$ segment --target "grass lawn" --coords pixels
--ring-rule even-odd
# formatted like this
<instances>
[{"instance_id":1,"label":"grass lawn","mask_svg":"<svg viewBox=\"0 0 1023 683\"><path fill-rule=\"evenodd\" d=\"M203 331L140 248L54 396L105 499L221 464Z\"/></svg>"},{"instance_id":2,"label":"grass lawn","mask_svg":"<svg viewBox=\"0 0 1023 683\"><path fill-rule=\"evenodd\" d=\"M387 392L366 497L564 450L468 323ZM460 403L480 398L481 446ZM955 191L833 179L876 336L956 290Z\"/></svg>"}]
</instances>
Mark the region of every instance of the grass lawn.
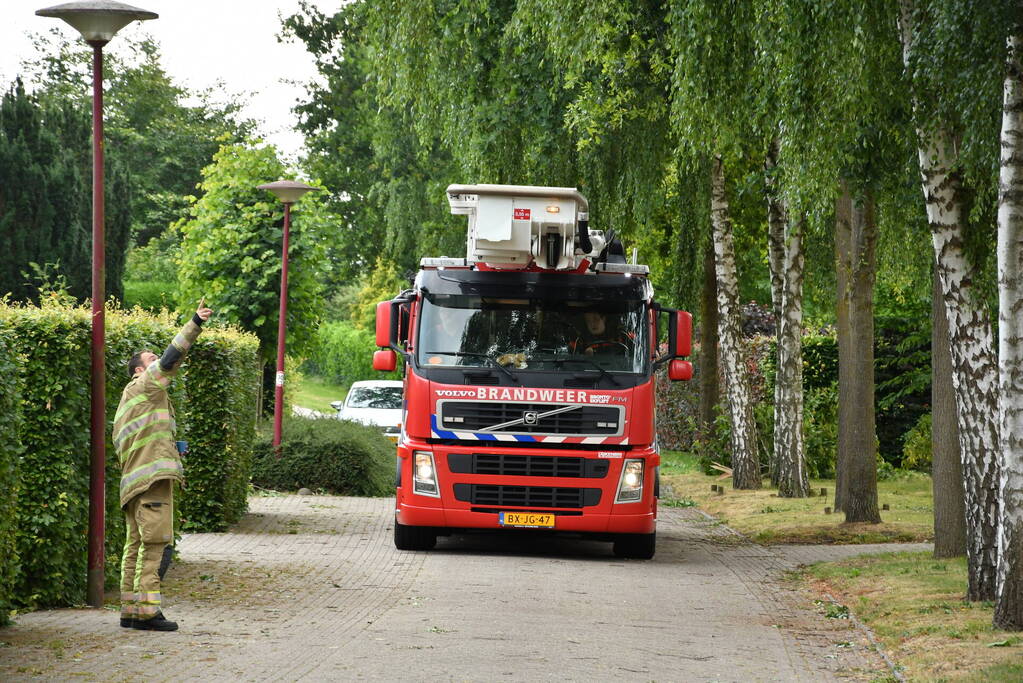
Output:
<instances>
[{"instance_id":1,"label":"grass lawn","mask_svg":"<svg viewBox=\"0 0 1023 683\"><path fill-rule=\"evenodd\" d=\"M843 514L826 514L825 509L833 506L834 480L811 480L812 497L802 499L780 498L766 480L764 488L752 492L731 489L731 480L706 475L700 469L696 458L687 454L667 451L662 453L661 478L671 489L676 500L694 503L729 526L760 543L865 543L930 541L933 536L932 490L930 476L917 473L900 473L894 478L878 482L879 504L888 504L890 509L881 512L882 524L845 524ZM711 484L723 489L722 493L711 491ZM820 496L821 489L826 489L826 495Z\"/></svg>"},{"instance_id":2,"label":"grass lawn","mask_svg":"<svg viewBox=\"0 0 1023 683\"><path fill-rule=\"evenodd\" d=\"M965 559L934 560L928 552L885 554L816 565L795 575L821 595L829 594L840 604L824 606L825 616L843 619L850 610L875 633L882 645L910 681L1023 681L1023 635L993 630L991 604L963 602L967 581ZM661 479L671 492L662 491L662 505L675 506L694 504L755 541L762 543L863 543L931 540L933 533L931 479L924 474L906 473L878 483L880 503L889 505L880 525L844 525L842 514L825 514L824 509L833 505L834 480L812 481L814 496L806 499L782 499L767 484L759 491L735 491L729 480L703 474L695 457L675 452L662 452ZM723 486L723 493L712 492L711 485Z\"/></svg>"},{"instance_id":3,"label":"grass lawn","mask_svg":"<svg viewBox=\"0 0 1023 683\"><path fill-rule=\"evenodd\" d=\"M341 385L335 385L315 376L302 375L290 388L293 393L290 400L294 405L330 414L336 412L330 405L331 401L343 400L347 393L348 387Z\"/></svg>"},{"instance_id":4,"label":"grass lawn","mask_svg":"<svg viewBox=\"0 0 1023 683\"><path fill-rule=\"evenodd\" d=\"M989 603L969 603L963 601L967 580L965 559L934 560L929 553L893 553L817 565L804 570L802 577L821 593L828 593L851 611L873 631L897 665L903 667L907 680L946 681L1023 681L1023 634L997 631L992 628L993 606ZM843 610L834 608L826 612L840 615Z\"/></svg>"}]
</instances>

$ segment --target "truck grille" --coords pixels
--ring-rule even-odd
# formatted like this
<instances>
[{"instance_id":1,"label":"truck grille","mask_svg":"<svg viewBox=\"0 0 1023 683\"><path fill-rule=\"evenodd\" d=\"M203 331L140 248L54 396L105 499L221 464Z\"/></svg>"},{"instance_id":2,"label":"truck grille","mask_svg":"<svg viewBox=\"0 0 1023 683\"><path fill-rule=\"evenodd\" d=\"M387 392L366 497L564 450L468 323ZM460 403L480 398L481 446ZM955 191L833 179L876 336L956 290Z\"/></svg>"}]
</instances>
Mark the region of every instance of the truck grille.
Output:
<instances>
[{"instance_id":1,"label":"truck grille","mask_svg":"<svg viewBox=\"0 0 1023 683\"><path fill-rule=\"evenodd\" d=\"M454 492L457 500L483 506L500 507L581 508L599 504L602 490L593 488L545 487L468 484L454 484Z\"/></svg>"},{"instance_id":2,"label":"truck grille","mask_svg":"<svg viewBox=\"0 0 1023 683\"><path fill-rule=\"evenodd\" d=\"M585 436L613 436L623 434L624 408L615 406L577 405L491 402L439 401L438 406L438 424L442 429L460 431L478 431L491 430L496 433L519 434L539 434ZM552 415L542 416L546 413L564 408L572 408ZM532 414L536 422L527 423L527 414ZM499 429L493 428L509 422L516 423Z\"/></svg>"},{"instance_id":3,"label":"truck grille","mask_svg":"<svg viewBox=\"0 0 1023 683\"><path fill-rule=\"evenodd\" d=\"M602 478L607 475L609 468L609 461L576 457L538 456L501 453L492 454L488 453L447 454L448 469L454 473L508 476L558 477L575 478Z\"/></svg>"}]
</instances>

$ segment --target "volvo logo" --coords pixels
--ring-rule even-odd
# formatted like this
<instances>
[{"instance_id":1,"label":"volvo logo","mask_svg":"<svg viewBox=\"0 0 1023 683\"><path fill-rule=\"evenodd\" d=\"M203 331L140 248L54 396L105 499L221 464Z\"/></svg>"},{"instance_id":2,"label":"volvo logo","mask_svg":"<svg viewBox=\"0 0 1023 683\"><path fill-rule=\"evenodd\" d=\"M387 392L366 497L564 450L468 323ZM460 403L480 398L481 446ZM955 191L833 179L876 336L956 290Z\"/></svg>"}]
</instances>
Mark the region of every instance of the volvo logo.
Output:
<instances>
[{"instance_id":1,"label":"volvo logo","mask_svg":"<svg viewBox=\"0 0 1023 683\"><path fill-rule=\"evenodd\" d=\"M523 423L527 425L533 425L537 424L538 420L538 415L537 411L524 411L523 414Z\"/></svg>"}]
</instances>

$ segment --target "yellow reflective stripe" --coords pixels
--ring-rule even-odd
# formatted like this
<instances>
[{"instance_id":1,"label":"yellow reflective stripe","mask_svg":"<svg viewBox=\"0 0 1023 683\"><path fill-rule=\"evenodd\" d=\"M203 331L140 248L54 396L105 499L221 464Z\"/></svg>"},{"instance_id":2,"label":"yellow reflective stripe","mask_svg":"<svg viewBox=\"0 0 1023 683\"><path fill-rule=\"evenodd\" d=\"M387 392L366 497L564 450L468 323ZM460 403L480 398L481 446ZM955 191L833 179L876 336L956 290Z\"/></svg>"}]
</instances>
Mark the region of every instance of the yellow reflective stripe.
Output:
<instances>
[{"instance_id":1,"label":"yellow reflective stripe","mask_svg":"<svg viewBox=\"0 0 1023 683\"><path fill-rule=\"evenodd\" d=\"M162 439L173 440L173 433L168 430L161 430L148 435L140 439L134 443L122 454L121 459L122 461L129 455L138 449L150 443L155 440Z\"/></svg>"},{"instance_id":2,"label":"yellow reflective stripe","mask_svg":"<svg viewBox=\"0 0 1023 683\"><path fill-rule=\"evenodd\" d=\"M172 345L177 349L183 353L189 349L191 345L191 341L184 335L179 332L172 341Z\"/></svg>"},{"instance_id":3,"label":"yellow reflective stripe","mask_svg":"<svg viewBox=\"0 0 1023 683\"><path fill-rule=\"evenodd\" d=\"M147 396L143 393L136 396L126 401L120 405L115 415L115 422L123 416L126 411L145 400Z\"/></svg>"},{"instance_id":4,"label":"yellow reflective stripe","mask_svg":"<svg viewBox=\"0 0 1023 683\"><path fill-rule=\"evenodd\" d=\"M170 423L171 419L170 411L163 409L157 409L144 414L134 419L130 422L124 425L115 436L113 440L116 449L120 448L125 439L139 432L147 426L161 422L165 422Z\"/></svg>"},{"instance_id":5,"label":"yellow reflective stripe","mask_svg":"<svg viewBox=\"0 0 1023 683\"><path fill-rule=\"evenodd\" d=\"M157 591L158 592L143 592L139 593L139 601L145 603L159 604L161 601L161 592Z\"/></svg>"},{"instance_id":6,"label":"yellow reflective stripe","mask_svg":"<svg viewBox=\"0 0 1023 683\"><path fill-rule=\"evenodd\" d=\"M120 483L120 491L123 492L140 480L147 477L163 474L181 474L183 471L180 463L177 459L162 458L137 468L131 472L123 476Z\"/></svg>"}]
</instances>

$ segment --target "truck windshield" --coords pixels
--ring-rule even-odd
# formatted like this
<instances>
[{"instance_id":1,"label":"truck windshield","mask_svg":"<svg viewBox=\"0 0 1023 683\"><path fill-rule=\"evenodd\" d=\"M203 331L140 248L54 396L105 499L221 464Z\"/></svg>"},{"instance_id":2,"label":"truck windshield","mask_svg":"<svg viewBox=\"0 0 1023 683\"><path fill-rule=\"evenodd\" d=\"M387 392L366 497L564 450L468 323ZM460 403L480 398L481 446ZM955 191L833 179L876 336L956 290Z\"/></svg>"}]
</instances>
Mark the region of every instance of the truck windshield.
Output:
<instances>
[{"instance_id":1,"label":"truck windshield","mask_svg":"<svg viewBox=\"0 0 1023 683\"><path fill-rule=\"evenodd\" d=\"M428 295L424 297L420 316L416 356L420 366L500 366L515 370L563 370L571 372L645 372L648 344L643 301L572 301L524 298L520 299L454 295Z\"/></svg>"}]
</instances>

